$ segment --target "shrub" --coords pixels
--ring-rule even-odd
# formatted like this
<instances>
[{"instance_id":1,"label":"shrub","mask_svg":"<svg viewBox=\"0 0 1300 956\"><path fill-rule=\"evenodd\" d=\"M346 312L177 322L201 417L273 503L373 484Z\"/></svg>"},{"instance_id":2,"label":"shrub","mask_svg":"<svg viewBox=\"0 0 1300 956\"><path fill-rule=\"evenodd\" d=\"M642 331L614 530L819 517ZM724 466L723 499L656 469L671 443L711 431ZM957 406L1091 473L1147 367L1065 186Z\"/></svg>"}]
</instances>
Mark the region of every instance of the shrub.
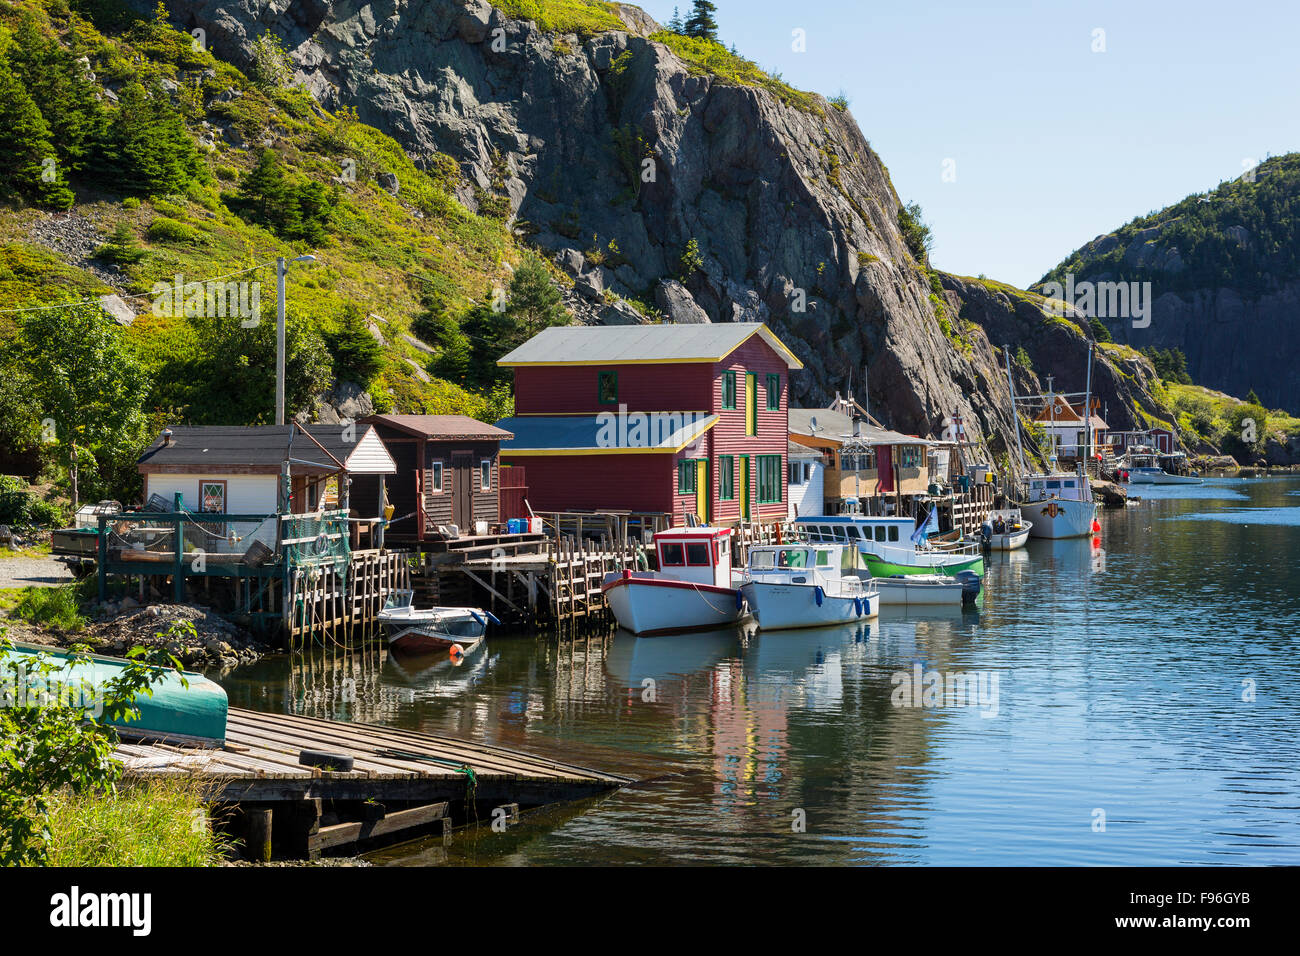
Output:
<instances>
[{"instance_id":1,"label":"shrub","mask_svg":"<svg viewBox=\"0 0 1300 956\"><path fill-rule=\"evenodd\" d=\"M194 242L200 237L199 232L190 226L177 220L162 216L158 216L152 221L147 230L148 237L151 241L168 242Z\"/></svg>"}]
</instances>

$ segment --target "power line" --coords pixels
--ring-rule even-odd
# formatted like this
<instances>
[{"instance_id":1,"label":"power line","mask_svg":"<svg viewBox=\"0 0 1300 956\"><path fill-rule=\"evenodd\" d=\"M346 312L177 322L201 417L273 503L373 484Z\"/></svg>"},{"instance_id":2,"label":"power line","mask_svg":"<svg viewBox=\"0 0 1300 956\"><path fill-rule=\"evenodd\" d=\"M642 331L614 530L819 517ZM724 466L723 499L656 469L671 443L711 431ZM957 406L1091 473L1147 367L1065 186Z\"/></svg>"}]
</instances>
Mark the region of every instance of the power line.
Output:
<instances>
[{"instance_id":1,"label":"power line","mask_svg":"<svg viewBox=\"0 0 1300 956\"><path fill-rule=\"evenodd\" d=\"M94 304L100 304L101 299L107 295L77 302L68 302L42 306L0 310L0 314L11 314L62 309ZM239 271L200 280L194 280L194 284L204 285L241 275L275 265L275 259ZM156 294L152 292L129 295L121 295L115 292L111 294L125 301L152 298Z\"/></svg>"}]
</instances>

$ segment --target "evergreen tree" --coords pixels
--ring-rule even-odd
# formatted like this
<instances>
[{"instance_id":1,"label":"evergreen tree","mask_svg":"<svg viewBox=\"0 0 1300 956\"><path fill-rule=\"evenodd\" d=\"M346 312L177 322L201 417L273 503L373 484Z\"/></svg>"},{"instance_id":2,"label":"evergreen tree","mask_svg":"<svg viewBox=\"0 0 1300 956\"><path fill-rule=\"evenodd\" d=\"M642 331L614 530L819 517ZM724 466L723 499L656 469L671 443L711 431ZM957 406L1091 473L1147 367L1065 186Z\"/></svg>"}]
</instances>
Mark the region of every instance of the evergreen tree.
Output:
<instances>
[{"instance_id":1,"label":"evergreen tree","mask_svg":"<svg viewBox=\"0 0 1300 956\"><path fill-rule=\"evenodd\" d=\"M332 355L335 378L341 381L351 381L366 389L383 368L384 360L383 350L369 330L365 316L356 305L349 303L345 308L337 327L325 336L326 347Z\"/></svg>"},{"instance_id":2,"label":"evergreen tree","mask_svg":"<svg viewBox=\"0 0 1300 956\"><path fill-rule=\"evenodd\" d=\"M119 95L119 107L105 145L109 168L116 178L114 183L127 191L150 195L180 192L194 179L199 167L198 153L179 112L172 108L165 94L156 83L148 92L142 84L133 81L124 86Z\"/></svg>"},{"instance_id":3,"label":"evergreen tree","mask_svg":"<svg viewBox=\"0 0 1300 956\"><path fill-rule=\"evenodd\" d=\"M507 313L516 325L520 343L545 328L568 321L562 302L562 297L541 261L530 256L516 270L510 284Z\"/></svg>"},{"instance_id":4,"label":"evergreen tree","mask_svg":"<svg viewBox=\"0 0 1300 956\"><path fill-rule=\"evenodd\" d=\"M693 0L692 14L685 22L683 31L685 35L717 42L718 38L717 34L718 26L714 16L716 12L716 5L708 0Z\"/></svg>"},{"instance_id":5,"label":"evergreen tree","mask_svg":"<svg viewBox=\"0 0 1300 956\"><path fill-rule=\"evenodd\" d=\"M244 203L252 214L250 218L274 228L281 228L285 222L286 211L290 198L290 189L276 153L269 148L262 151L254 168L242 180L238 193L239 200Z\"/></svg>"},{"instance_id":6,"label":"evergreen tree","mask_svg":"<svg viewBox=\"0 0 1300 956\"><path fill-rule=\"evenodd\" d=\"M1246 399L1247 403L1262 407L1263 403L1253 388L1251 388Z\"/></svg>"},{"instance_id":7,"label":"evergreen tree","mask_svg":"<svg viewBox=\"0 0 1300 956\"><path fill-rule=\"evenodd\" d=\"M84 168L88 156L104 133L103 112L87 67L78 61L74 53L42 30L34 16L29 13L21 20L8 56L13 70L20 78L51 130L51 140L63 165L74 172Z\"/></svg>"},{"instance_id":8,"label":"evergreen tree","mask_svg":"<svg viewBox=\"0 0 1300 956\"><path fill-rule=\"evenodd\" d=\"M684 24L678 8L675 6L671 20L669 21L667 29L674 34L681 34L684 29Z\"/></svg>"},{"instance_id":9,"label":"evergreen tree","mask_svg":"<svg viewBox=\"0 0 1300 956\"><path fill-rule=\"evenodd\" d=\"M75 197L68 188L52 142L50 128L20 79L10 67L6 59L0 56L0 158L0 199L24 198L55 209L67 209Z\"/></svg>"}]
</instances>

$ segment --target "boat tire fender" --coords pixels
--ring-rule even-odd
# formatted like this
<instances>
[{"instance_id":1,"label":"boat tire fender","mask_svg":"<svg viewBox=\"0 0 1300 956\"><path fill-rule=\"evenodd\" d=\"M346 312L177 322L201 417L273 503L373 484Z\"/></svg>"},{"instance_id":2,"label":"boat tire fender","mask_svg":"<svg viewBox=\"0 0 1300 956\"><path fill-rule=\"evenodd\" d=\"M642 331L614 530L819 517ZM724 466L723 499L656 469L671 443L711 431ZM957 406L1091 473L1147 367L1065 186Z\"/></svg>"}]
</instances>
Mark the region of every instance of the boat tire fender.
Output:
<instances>
[{"instance_id":1,"label":"boat tire fender","mask_svg":"<svg viewBox=\"0 0 1300 956\"><path fill-rule=\"evenodd\" d=\"M303 749L299 755L299 765L318 767L325 770L344 772L353 771L355 759L349 756L320 751L309 750Z\"/></svg>"}]
</instances>

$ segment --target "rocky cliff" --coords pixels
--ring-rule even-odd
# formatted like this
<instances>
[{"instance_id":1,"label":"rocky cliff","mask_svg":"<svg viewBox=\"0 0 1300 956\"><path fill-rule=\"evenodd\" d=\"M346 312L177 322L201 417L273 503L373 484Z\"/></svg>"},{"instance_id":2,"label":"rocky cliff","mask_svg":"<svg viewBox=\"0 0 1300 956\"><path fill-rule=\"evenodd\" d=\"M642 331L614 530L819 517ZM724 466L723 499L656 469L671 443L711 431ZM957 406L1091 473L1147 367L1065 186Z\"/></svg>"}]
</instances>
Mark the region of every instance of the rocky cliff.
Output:
<instances>
[{"instance_id":1,"label":"rocky cliff","mask_svg":"<svg viewBox=\"0 0 1300 956\"><path fill-rule=\"evenodd\" d=\"M255 40L268 31L282 42L302 83L328 108L355 107L361 119L390 133L417 159L442 152L456 158L469 181L460 198L471 206L495 205L576 280L568 301L582 321L766 321L808 365L793 383L795 403L817 406L868 370L871 411L887 425L907 432L937 435L946 416L959 413L995 457L1014 444L1002 358L989 342L1025 347L1036 370L1056 370L1058 388L1083 390L1086 322L1066 330L1021 292L1015 300L976 281L939 276L912 255L898 228L899 201L885 168L849 113L818 97L781 86L728 81L676 54L650 18L634 7L618 6L624 29L548 34L531 22L509 18L480 0L267 3L256 0L168 0L180 25L205 29L213 52L242 66L252 61ZM1137 404L1150 403L1140 374L1128 377L1104 356L1098 360L1120 423L1138 418Z\"/></svg>"}]
</instances>

